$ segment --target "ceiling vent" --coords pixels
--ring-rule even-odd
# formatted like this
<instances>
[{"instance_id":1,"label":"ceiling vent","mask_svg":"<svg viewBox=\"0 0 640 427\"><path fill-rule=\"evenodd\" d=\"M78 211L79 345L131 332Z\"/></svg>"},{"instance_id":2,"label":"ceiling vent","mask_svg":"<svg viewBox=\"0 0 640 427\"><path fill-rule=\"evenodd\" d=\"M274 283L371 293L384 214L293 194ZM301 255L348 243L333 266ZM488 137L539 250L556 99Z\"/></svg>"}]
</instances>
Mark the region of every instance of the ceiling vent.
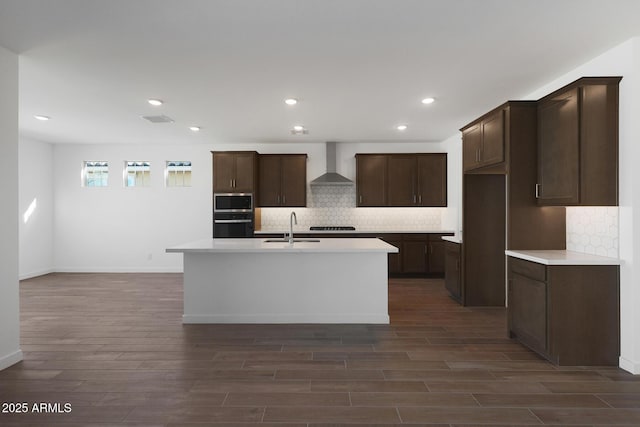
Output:
<instances>
[{"instance_id":1,"label":"ceiling vent","mask_svg":"<svg viewBox=\"0 0 640 427\"><path fill-rule=\"evenodd\" d=\"M156 123L170 123L175 121L171 118L165 115L158 115L156 116L142 116L142 118L149 121L149 122Z\"/></svg>"}]
</instances>

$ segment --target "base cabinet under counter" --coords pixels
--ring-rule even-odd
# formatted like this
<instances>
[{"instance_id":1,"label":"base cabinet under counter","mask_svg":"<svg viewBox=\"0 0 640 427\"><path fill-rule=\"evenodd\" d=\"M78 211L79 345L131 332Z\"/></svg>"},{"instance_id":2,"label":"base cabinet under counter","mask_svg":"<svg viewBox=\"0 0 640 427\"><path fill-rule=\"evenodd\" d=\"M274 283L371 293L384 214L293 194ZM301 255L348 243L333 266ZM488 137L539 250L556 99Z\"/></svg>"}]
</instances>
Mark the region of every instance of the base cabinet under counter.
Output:
<instances>
[{"instance_id":1,"label":"base cabinet under counter","mask_svg":"<svg viewBox=\"0 0 640 427\"><path fill-rule=\"evenodd\" d=\"M448 291L453 299L454 299L458 302L462 302L462 280L461 273L462 275L461 260L461 244L448 241L444 241L445 271L445 287Z\"/></svg>"},{"instance_id":2,"label":"base cabinet under counter","mask_svg":"<svg viewBox=\"0 0 640 427\"><path fill-rule=\"evenodd\" d=\"M556 365L581 366L617 366L619 362L620 348L619 301L619 265L547 265L508 256L508 325L509 335Z\"/></svg>"},{"instance_id":3,"label":"base cabinet under counter","mask_svg":"<svg viewBox=\"0 0 640 427\"><path fill-rule=\"evenodd\" d=\"M441 236L450 236L454 233L360 233L341 232L330 233L294 232L295 238L367 238L376 237L398 248L400 252L388 254L388 271L390 277L443 277L445 270L445 246ZM255 237L274 238L283 238L283 233L259 233Z\"/></svg>"}]
</instances>

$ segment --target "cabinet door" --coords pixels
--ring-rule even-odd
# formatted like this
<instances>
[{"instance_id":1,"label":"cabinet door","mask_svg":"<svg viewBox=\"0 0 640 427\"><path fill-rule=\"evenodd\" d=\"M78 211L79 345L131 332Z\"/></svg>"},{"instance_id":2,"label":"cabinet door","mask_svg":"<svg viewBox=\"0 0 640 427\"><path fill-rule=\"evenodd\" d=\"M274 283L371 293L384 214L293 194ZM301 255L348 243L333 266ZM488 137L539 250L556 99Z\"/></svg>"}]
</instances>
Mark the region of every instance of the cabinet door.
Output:
<instances>
[{"instance_id":1,"label":"cabinet door","mask_svg":"<svg viewBox=\"0 0 640 427\"><path fill-rule=\"evenodd\" d=\"M422 206L441 207L447 206L447 158L446 154L429 154L425 155L419 155L417 159L418 197L418 205Z\"/></svg>"},{"instance_id":2,"label":"cabinet door","mask_svg":"<svg viewBox=\"0 0 640 427\"><path fill-rule=\"evenodd\" d=\"M479 166L480 156L479 158L482 140L481 127L479 123L462 131L463 151L463 169L466 171L473 169Z\"/></svg>"},{"instance_id":3,"label":"cabinet door","mask_svg":"<svg viewBox=\"0 0 640 427\"><path fill-rule=\"evenodd\" d=\"M254 186L255 178L256 156L255 152L249 152L245 153L237 153L234 155L235 159L235 171L234 192L246 192L251 193L255 191L255 184Z\"/></svg>"},{"instance_id":4,"label":"cabinet door","mask_svg":"<svg viewBox=\"0 0 640 427\"><path fill-rule=\"evenodd\" d=\"M460 250L459 244L449 242L445 242L445 287L456 300L460 301L462 288L461 287Z\"/></svg>"},{"instance_id":5,"label":"cabinet door","mask_svg":"<svg viewBox=\"0 0 640 427\"><path fill-rule=\"evenodd\" d=\"M403 273L427 273L428 242L425 240L404 240L402 250L402 269Z\"/></svg>"},{"instance_id":6,"label":"cabinet door","mask_svg":"<svg viewBox=\"0 0 640 427\"><path fill-rule=\"evenodd\" d=\"M522 343L528 346L533 350L545 353L547 348L547 283L531 279L511 271L509 281L509 297L508 310L511 332L515 334Z\"/></svg>"},{"instance_id":7,"label":"cabinet door","mask_svg":"<svg viewBox=\"0 0 640 427\"><path fill-rule=\"evenodd\" d=\"M280 188L281 176L280 156L272 155L260 155L258 160L259 166L259 181L258 202L258 206L265 207L273 207L280 206L281 202Z\"/></svg>"},{"instance_id":8,"label":"cabinet door","mask_svg":"<svg viewBox=\"0 0 640 427\"><path fill-rule=\"evenodd\" d=\"M356 155L356 175L357 197L357 206L365 206L378 207L387 205L386 192L387 168L387 155Z\"/></svg>"},{"instance_id":9,"label":"cabinet door","mask_svg":"<svg viewBox=\"0 0 640 427\"><path fill-rule=\"evenodd\" d=\"M215 152L213 154L213 186L214 192L234 192L235 166L235 153Z\"/></svg>"},{"instance_id":10,"label":"cabinet door","mask_svg":"<svg viewBox=\"0 0 640 427\"><path fill-rule=\"evenodd\" d=\"M504 158L505 137L504 130L504 110L499 110L494 114L482 120L481 124L482 132L482 142L480 158L482 166L490 165L503 162Z\"/></svg>"},{"instance_id":11,"label":"cabinet door","mask_svg":"<svg viewBox=\"0 0 640 427\"><path fill-rule=\"evenodd\" d=\"M398 248L400 252L396 253L389 253L388 258L388 269L389 275L397 275L402 273L402 265L401 260L403 249L401 240L385 240L390 244Z\"/></svg>"},{"instance_id":12,"label":"cabinet door","mask_svg":"<svg viewBox=\"0 0 640 427\"><path fill-rule=\"evenodd\" d=\"M540 103L538 110L538 145L539 149L538 166L538 203L545 205L563 205L579 203L579 89L575 88L567 92Z\"/></svg>"},{"instance_id":13,"label":"cabinet door","mask_svg":"<svg viewBox=\"0 0 640 427\"><path fill-rule=\"evenodd\" d=\"M388 160L388 183L387 194L388 206L394 206L398 207L407 206L415 206L417 202L416 185L416 161L414 156L410 155L389 155Z\"/></svg>"},{"instance_id":14,"label":"cabinet door","mask_svg":"<svg viewBox=\"0 0 640 427\"><path fill-rule=\"evenodd\" d=\"M306 206L306 169L307 155L287 155L281 157L281 205L291 207L302 207Z\"/></svg>"},{"instance_id":15,"label":"cabinet door","mask_svg":"<svg viewBox=\"0 0 640 427\"><path fill-rule=\"evenodd\" d=\"M428 263L429 267L428 272L434 274L441 274L445 272L445 248L444 241L430 241L428 244Z\"/></svg>"}]
</instances>

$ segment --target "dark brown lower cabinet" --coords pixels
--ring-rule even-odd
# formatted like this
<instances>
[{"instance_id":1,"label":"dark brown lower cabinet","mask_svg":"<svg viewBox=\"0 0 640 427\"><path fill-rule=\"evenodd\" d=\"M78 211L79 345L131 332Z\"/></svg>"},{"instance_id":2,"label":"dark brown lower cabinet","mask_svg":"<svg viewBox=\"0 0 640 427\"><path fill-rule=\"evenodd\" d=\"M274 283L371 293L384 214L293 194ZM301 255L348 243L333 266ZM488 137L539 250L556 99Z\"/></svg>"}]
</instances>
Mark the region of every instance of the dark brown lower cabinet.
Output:
<instances>
[{"instance_id":1,"label":"dark brown lower cabinet","mask_svg":"<svg viewBox=\"0 0 640 427\"><path fill-rule=\"evenodd\" d=\"M400 274L402 271L401 253L399 252L397 253L389 253L388 258L388 272L390 276L394 276ZM397 248L402 252L402 243L401 236L391 235L388 237L380 237L381 239Z\"/></svg>"},{"instance_id":2,"label":"dark brown lower cabinet","mask_svg":"<svg viewBox=\"0 0 640 427\"><path fill-rule=\"evenodd\" d=\"M444 256L445 272L444 270L445 278L445 287L456 301L460 302L462 298L461 261L461 251L460 244L448 241L444 241Z\"/></svg>"},{"instance_id":3,"label":"dark brown lower cabinet","mask_svg":"<svg viewBox=\"0 0 640 427\"><path fill-rule=\"evenodd\" d=\"M508 311L509 335L555 364L574 366L617 366L620 352L619 301L619 265L544 265L516 258L508 257Z\"/></svg>"},{"instance_id":4,"label":"dark brown lower cabinet","mask_svg":"<svg viewBox=\"0 0 640 427\"><path fill-rule=\"evenodd\" d=\"M399 276L404 275L408 276L413 275L440 277L444 276L444 242L441 237L448 234L434 234L407 233L399 235L393 235L393 241L381 234L380 238L399 248L400 252L398 257L399 265L394 262L394 270L391 269L391 257L390 260L390 274Z\"/></svg>"},{"instance_id":5,"label":"dark brown lower cabinet","mask_svg":"<svg viewBox=\"0 0 640 427\"><path fill-rule=\"evenodd\" d=\"M441 235L430 235L428 245L428 260L429 264L428 268L428 272L432 274L436 274L443 275L445 271L445 241L442 240Z\"/></svg>"},{"instance_id":6,"label":"dark brown lower cabinet","mask_svg":"<svg viewBox=\"0 0 640 427\"><path fill-rule=\"evenodd\" d=\"M399 249L399 253L390 253L388 257L388 270L391 277L414 276L444 277L445 269L445 243L441 238L452 233L434 234L413 233L393 234L369 234L347 233L294 233L296 237L305 238L366 238L377 237ZM278 238L284 236L280 234L260 234L255 237L272 238Z\"/></svg>"}]
</instances>

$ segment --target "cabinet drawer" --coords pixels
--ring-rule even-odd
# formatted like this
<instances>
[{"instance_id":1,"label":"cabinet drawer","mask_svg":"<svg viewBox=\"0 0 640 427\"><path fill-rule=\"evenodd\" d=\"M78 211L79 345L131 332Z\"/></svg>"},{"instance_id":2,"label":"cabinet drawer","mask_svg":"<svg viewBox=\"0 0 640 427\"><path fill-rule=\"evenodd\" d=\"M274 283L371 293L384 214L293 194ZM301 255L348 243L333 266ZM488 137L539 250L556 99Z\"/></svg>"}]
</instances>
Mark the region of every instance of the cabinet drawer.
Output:
<instances>
[{"instance_id":1,"label":"cabinet drawer","mask_svg":"<svg viewBox=\"0 0 640 427\"><path fill-rule=\"evenodd\" d=\"M546 281L546 269L545 265L532 262L511 257L509 257L509 267L510 271L535 280L542 281Z\"/></svg>"}]
</instances>

